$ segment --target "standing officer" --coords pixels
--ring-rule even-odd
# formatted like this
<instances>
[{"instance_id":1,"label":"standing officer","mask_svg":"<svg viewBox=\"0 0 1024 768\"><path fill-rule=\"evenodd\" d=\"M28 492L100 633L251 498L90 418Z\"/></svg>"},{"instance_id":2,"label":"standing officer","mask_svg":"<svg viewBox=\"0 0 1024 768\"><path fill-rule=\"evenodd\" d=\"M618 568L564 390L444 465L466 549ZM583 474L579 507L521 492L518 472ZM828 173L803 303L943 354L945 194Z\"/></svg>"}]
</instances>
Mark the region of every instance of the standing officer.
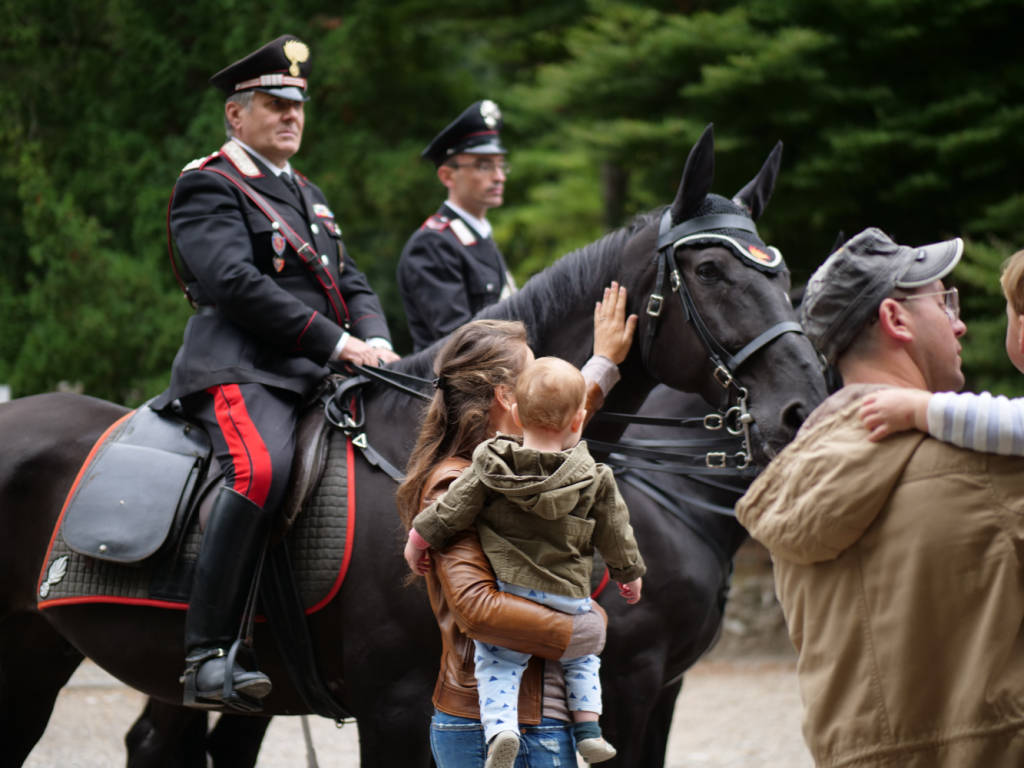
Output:
<instances>
[{"instance_id":1,"label":"standing officer","mask_svg":"<svg viewBox=\"0 0 1024 768\"><path fill-rule=\"evenodd\" d=\"M515 284L491 235L491 226L486 219L487 210L502 205L508 166L500 139L502 120L499 108L493 101L483 100L470 105L458 118L437 135L421 154L435 164L438 178L448 191L447 201L407 240L397 270L397 279L415 349L419 351L471 319L480 310L514 292Z\"/></svg>"},{"instance_id":2,"label":"standing officer","mask_svg":"<svg viewBox=\"0 0 1024 768\"><path fill-rule=\"evenodd\" d=\"M307 45L285 34L214 75L209 81L226 95L225 121L228 140L218 151L185 167L175 186L169 211L169 228L180 255L182 281L197 310L186 326L183 343L174 360L170 386L152 405L159 410L178 400L183 413L206 426L225 477L203 536L185 628L185 704L206 700L261 700L272 688L265 674L234 664L226 687L227 651L234 640L274 511L283 500L294 450L295 428L302 403L328 372L327 366L347 361L369 365L396 360L379 300L343 248L340 228L320 189L290 167L289 160L301 147L310 56Z\"/></svg>"}]
</instances>

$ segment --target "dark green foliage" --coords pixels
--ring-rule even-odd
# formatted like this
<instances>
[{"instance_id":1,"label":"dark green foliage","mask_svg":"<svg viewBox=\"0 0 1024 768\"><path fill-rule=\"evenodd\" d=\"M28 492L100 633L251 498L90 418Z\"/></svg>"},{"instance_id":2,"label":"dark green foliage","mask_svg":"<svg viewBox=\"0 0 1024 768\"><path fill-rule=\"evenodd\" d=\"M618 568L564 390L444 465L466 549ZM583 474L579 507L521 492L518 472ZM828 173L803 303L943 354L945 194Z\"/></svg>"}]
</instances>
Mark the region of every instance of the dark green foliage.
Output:
<instances>
[{"instance_id":1,"label":"dark green foliage","mask_svg":"<svg viewBox=\"0 0 1024 768\"><path fill-rule=\"evenodd\" d=\"M1024 242L1024 188L1019 160L1024 154L1024 62L1016 52L1024 5L1006 0L866 0L647 1L583 0L549 3L507 0L293 2L256 9L227 0L140 3L123 0L0 0L1 140L0 171L0 328L0 379L21 396L73 381L94 395L133 404L163 388L189 307L178 292L166 256L165 215L168 195L181 166L223 142L222 99L205 82L213 71L284 31L306 38L315 57L304 147L293 163L323 188L341 222L350 252L383 298L400 351L410 348L393 275L402 244L443 199L443 190L419 152L432 136L471 101L489 96L502 104L513 169L503 208L491 213L497 237L520 280L634 215L672 199L688 149L706 122L716 122L716 192L732 194L753 175L777 139L786 143L779 186L760 226L765 237L783 249L799 282L823 259L837 232L878 225L905 243L927 242L957 234L969 236L968 257L957 272L970 331L963 353L971 387L1015 392L1020 388L1002 350L1003 304L997 281L1000 262Z\"/></svg>"}]
</instances>

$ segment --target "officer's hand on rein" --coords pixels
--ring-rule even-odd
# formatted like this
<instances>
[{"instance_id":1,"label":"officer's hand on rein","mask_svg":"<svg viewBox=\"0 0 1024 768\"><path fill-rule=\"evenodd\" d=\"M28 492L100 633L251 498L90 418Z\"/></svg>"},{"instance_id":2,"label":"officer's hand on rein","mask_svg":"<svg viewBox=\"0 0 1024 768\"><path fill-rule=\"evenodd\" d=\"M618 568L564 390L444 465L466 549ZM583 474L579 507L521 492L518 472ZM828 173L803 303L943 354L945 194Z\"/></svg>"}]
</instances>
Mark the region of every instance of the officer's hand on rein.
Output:
<instances>
[{"instance_id":1,"label":"officer's hand on rein","mask_svg":"<svg viewBox=\"0 0 1024 768\"><path fill-rule=\"evenodd\" d=\"M388 363L400 359L394 352L380 347L371 346L361 339L349 336L340 354L340 360L367 366L376 367L383 363Z\"/></svg>"}]
</instances>

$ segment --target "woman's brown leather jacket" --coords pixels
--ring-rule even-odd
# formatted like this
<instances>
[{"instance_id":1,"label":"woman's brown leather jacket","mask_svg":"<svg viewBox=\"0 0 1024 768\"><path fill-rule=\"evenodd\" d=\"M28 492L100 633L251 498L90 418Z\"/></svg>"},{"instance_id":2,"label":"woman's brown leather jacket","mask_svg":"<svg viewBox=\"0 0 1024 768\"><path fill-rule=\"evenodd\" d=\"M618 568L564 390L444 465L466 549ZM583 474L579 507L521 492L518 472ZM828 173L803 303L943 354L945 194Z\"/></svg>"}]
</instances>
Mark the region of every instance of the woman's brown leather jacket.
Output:
<instances>
[{"instance_id":1,"label":"woman's brown leather jacket","mask_svg":"<svg viewBox=\"0 0 1024 768\"><path fill-rule=\"evenodd\" d=\"M480 546L475 530L460 533L443 551L431 550L433 567L425 578L430 600L442 637L440 669L433 697L434 707L449 714L479 720L480 714L474 668L474 644L467 631L476 639L534 655L523 675L519 701L519 721L528 724L537 724L541 720L544 659L559 660L569 643L574 623L570 615L557 613L530 601L500 592L496 586L494 574ZM438 495L469 463L461 459L450 459L437 467L429 482L425 501Z\"/></svg>"},{"instance_id":2,"label":"woman's brown leather jacket","mask_svg":"<svg viewBox=\"0 0 1024 768\"><path fill-rule=\"evenodd\" d=\"M442 652L439 673L433 697L433 705L444 713L479 720L480 714L474 668L474 639L533 655L520 683L519 722L532 725L540 723L543 707L544 659L559 660L566 650L572 635L573 617L498 590L494 575L474 529L460 534L442 551L430 550L433 566L425 578L429 598L442 636ZM441 462L427 480L420 507L422 509L441 495L471 462L454 456ZM598 385L588 383L587 411L592 414L600 408L604 398Z\"/></svg>"}]
</instances>

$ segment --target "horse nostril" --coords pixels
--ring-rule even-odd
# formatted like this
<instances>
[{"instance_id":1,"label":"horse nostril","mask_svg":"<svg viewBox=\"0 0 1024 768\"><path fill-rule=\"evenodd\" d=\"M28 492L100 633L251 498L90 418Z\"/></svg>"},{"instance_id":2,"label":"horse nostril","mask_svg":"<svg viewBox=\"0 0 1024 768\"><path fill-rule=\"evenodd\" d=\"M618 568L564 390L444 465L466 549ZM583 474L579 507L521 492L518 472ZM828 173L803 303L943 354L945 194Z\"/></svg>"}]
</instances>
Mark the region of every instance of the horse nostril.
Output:
<instances>
[{"instance_id":1,"label":"horse nostril","mask_svg":"<svg viewBox=\"0 0 1024 768\"><path fill-rule=\"evenodd\" d=\"M785 406L781 415L781 424L794 435L810 413L803 402L797 401Z\"/></svg>"}]
</instances>

